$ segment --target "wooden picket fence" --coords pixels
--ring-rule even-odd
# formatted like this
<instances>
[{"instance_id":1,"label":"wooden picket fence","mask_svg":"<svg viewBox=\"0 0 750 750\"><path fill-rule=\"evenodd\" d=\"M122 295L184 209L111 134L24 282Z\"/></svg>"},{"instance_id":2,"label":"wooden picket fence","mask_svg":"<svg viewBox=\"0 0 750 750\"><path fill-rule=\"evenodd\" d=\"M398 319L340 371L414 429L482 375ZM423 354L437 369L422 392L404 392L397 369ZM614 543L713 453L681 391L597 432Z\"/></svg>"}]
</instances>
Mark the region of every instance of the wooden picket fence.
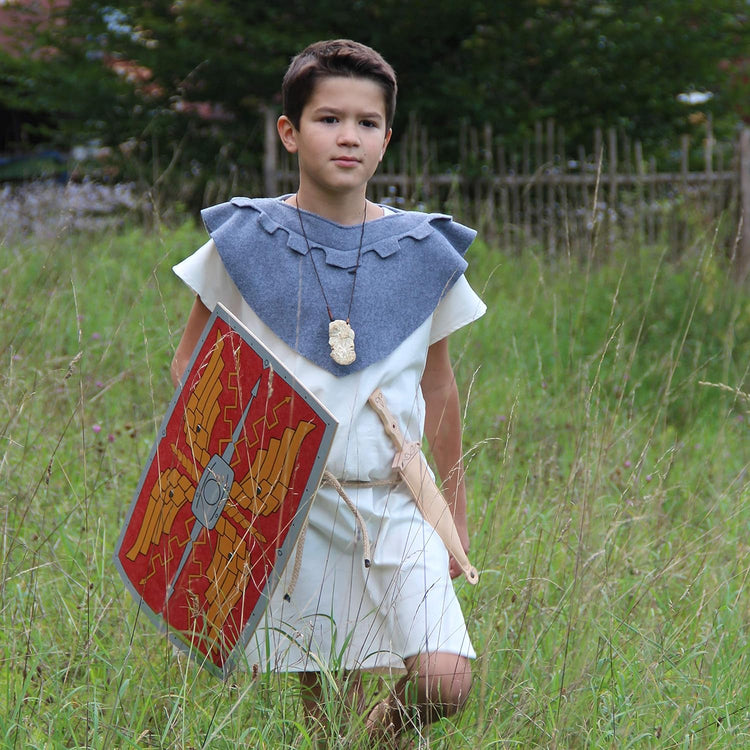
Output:
<instances>
[{"instance_id":1,"label":"wooden picket fence","mask_svg":"<svg viewBox=\"0 0 750 750\"><path fill-rule=\"evenodd\" d=\"M729 154L715 146L709 119L700 143L694 143L684 135L677 148L679 169L659 172L654 158L645 156L640 142L619 137L615 130L594 132L590 151L580 146L575 159L570 158L563 131L552 121L537 124L534 136L517 151L507 150L488 125L480 130L466 125L461 132L459 162L451 172L435 170L439 163L437 142L412 118L403 139L391 146L385 161L370 183L370 198L406 208L417 207L446 212L478 229L487 240L515 252L532 246L549 254L602 252L624 238L643 243L666 242L677 253L706 238L732 257L737 275L744 278L750 267L750 129L743 129ZM276 112L266 112L265 190L268 196L296 190L297 174L293 160L279 145L275 129ZM702 168L695 170L695 158L700 159Z\"/></svg>"}]
</instances>

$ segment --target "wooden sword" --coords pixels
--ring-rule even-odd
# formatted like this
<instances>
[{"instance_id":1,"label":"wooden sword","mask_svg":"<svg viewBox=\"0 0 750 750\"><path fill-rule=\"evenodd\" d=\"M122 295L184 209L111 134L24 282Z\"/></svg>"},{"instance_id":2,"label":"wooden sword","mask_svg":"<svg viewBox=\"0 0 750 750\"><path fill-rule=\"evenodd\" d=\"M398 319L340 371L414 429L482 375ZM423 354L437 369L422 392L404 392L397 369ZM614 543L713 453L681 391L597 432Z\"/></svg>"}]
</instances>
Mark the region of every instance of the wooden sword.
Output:
<instances>
[{"instance_id":1,"label":"wooden sword","mask_svg":"<svg viewBox=\"0 0 750 750\"><path fill-rule=\"evenodd\" d=\"M422 454L420 442L407 442L395 418L389 410L382 392L378 387L367 400L380 418L397 451L393 461L393 465L412 494L419 509L425 519L435 530L445 545L450 554L460 566L469 583L474 584L478 583L478 573L475 567L471 564L460 540L450 508L437 485Z\"/></svg>"}]
</instances>

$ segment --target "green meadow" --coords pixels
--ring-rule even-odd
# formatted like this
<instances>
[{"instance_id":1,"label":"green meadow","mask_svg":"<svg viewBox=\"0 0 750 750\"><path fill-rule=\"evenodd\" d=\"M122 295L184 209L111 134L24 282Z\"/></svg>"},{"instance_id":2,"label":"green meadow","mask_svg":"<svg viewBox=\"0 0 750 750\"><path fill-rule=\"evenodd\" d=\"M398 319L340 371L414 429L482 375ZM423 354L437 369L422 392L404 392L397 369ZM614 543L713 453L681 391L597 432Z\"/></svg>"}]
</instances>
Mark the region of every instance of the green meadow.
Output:
<instances>
[{"instance_id":1,"label":"green meadow","mask_svg":"<svg viewBox=\"0 0 750 750\"><path fill-rule=\"evenodd\" d=\"M518 256L479 243L470 251L470 280L489 305L486 317L453 338L452 350L465 409L465 445L472 530L472 562L481 570L479 586L456 582L477 652L473 691L464 712L413 736L414 748L750 748L750 476L750 296L731 280L713 227L695 231L689 250L677 258L669 247L622 240L613 248L595 246L588 257L548 256L538 247ZM113 548L172 391L168 368L192 299L170 267L204 241L203 231L189 223L146 231L135 223L95 233L60 229L54 237L0 236L0 745L4 748L310 748L295 678L236 673L223 683L177 655L128 595L112 563ZM342 677L331 673L325 688L331 747L357 747L362 724L342 717ZM373 700L384 686L375 678L366 686Z\"/></svg>"}]
</instances>

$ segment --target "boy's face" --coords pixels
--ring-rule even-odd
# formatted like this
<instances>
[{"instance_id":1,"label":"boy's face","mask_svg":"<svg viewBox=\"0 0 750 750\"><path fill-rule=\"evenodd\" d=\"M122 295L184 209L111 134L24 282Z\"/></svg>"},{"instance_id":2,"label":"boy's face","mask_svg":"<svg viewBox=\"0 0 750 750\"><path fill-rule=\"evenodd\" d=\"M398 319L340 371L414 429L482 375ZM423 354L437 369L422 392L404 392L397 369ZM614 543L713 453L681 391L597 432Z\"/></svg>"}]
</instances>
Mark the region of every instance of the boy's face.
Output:
<instances>
[{"instance_id":1,"label":"boy's face","mask_svg":"<svg viewBox=\"0 0 750 750\"><path fill-rule=\"evenodd\" d=\"M283 144L290 153L297 153L300 172L300 183L328 194L362 190L374 173L385 152L391 133L386 127L385 98L382 89L376 82L366 78L337 76L319 79L312 95L303 109L298 131L284 115L279 120L278 128Z\"/></svg>"}]
</instances>

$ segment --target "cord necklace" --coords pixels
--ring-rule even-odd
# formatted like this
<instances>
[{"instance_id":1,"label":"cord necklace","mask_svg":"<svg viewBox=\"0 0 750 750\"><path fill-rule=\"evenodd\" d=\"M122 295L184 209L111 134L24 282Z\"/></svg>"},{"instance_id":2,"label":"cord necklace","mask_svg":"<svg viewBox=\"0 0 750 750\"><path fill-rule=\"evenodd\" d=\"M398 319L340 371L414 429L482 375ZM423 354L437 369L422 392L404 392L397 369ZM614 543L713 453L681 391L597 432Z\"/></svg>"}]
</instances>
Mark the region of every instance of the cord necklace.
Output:
<instances>
[{"instance_id":1,"label":"cord necklace","mask_svg":"<svg viewBox=\"0 0 750 750\"><path fill-rule=\"evenodd\" d=\"M334 319L328 299L318 271L317 265L313 256L302 218L297 195L295 195L295 205L301 229L316 278L321 290L329 318L329 345L331 349L330 356L336 363L344 366L352 364L356 359L356 355L354 343L355 333L350 323L350 317L356 285L357 275L360 265L367 210L367 202L366 198L361 227L358 251L351 292L348 306L346 319Z\"/></svg>"}]
</instances>

